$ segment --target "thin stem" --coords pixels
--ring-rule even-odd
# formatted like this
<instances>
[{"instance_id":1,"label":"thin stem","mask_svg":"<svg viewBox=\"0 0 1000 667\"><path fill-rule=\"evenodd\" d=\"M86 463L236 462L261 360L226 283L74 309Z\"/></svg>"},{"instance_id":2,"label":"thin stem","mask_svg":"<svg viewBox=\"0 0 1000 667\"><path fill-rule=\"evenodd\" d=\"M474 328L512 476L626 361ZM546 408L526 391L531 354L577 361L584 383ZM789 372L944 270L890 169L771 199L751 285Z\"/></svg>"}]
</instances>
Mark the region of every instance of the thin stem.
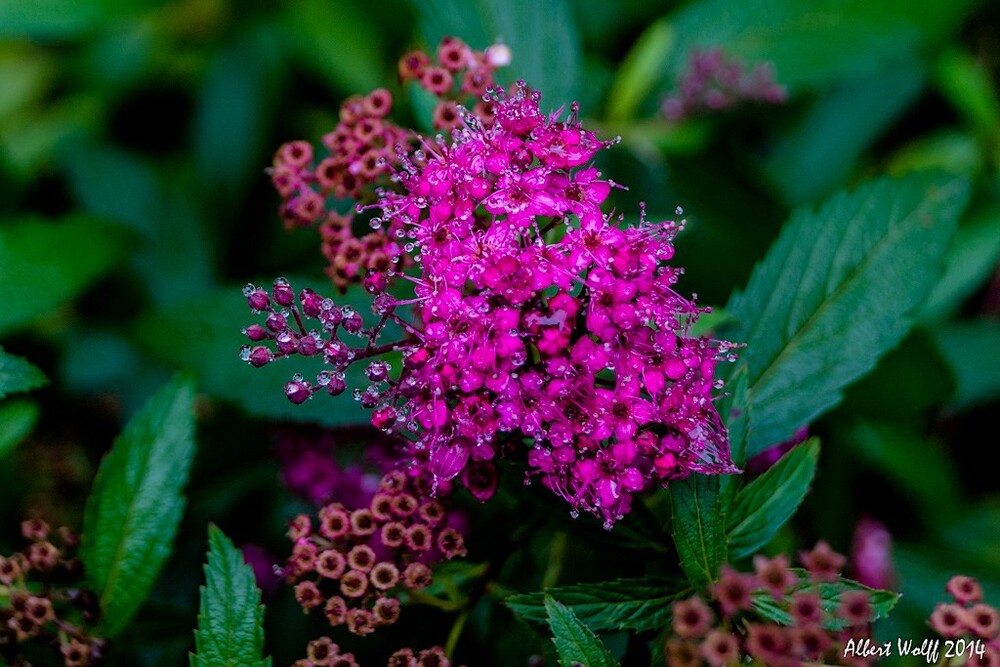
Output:
<instances>
[{"instance_id":1,"label":"thin stem","mask_svg":"<svg viewBox=\"0 0 1000 667\"><path fill-rule=\"evenodd\" d=\"M444 649L446 656L451 659L459 639L463 631L469 615L468 610L464 610L456 619L449 633Z\"/></svg>"},{"instance_id":2,"label":"thin stem","mask_svg":"<svg viewBox=\"0 0 1000 667\"><path fill-rule=\"evenodd\" d=\"M443 611L450 612L457 611L463 608L463 604L444 600L418 590L412 590L406 592L414 602L437 608Z\"/></svg>"},{"instance_id":3,"label":"thin stem","mask_svg":"<svg viewBox=\"0 0 1000 667\"><path fill-rule=\"evenodd\" d=\"M541 587L543 590L556 585L560 576L566 554L568 543L568 537L566 531L560 531L555 533L550 544L549 556L547 566L542 578Z\"/></svg>"}]
</instances>

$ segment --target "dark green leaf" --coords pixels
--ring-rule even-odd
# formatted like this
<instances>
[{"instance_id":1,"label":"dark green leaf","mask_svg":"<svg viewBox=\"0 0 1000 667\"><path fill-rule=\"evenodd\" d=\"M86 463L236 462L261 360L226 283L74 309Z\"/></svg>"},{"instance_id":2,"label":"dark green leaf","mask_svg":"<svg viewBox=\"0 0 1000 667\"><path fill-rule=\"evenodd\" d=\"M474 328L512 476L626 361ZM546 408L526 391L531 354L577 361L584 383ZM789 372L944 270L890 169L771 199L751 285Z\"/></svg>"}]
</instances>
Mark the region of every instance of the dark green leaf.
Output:
<instances>
[{"instance_id":1,"label":"dark green leaf","mask_svg":"<svg viewBox=\"0 0 1000 667\"><path fill-rule=\"evenodd\" d=\"M0 2L0 38L20 38L57 39L73 37L94 30L110 19L121 20L147 7L144 3L133 0L104 0L85 2L73 0L34 0L30 2L13 1Z\"/></svg>"},{"instance_id":2,"label":"dark green leaf","mask_svg":"<svg viewBox=\"0 0 1000 667\"><path fill-rule=\"evenodd\" d=\"M264 611L252 569L244 561L242 554L217 526L211 525L209 529L209 551L205 568L206 584L202 586L197 629L195 633L196 652L190 656L190 667L264 667L271 661L262 657L264 640L263 621Z\"/></svg>"},{"instance_id":3,"label":"dark green leaf","mask_svg":"<svg viewBox=\"0 0 1000 667\"><path fill-rule=\"evenodd\" d=\"M397 57L402 55L402 49L384 46L378 15L370 11L370 7L354 0L340 0L333 2L322 0L299 0L286 4L281 23L288 49L295 53L320 76L336 87L351 94L364 94L384 84L384 54L389 53Z\"/></svg>"},{"instance_id":4,"label":"dark green leaf","mask_svg":"<svg viewBox=\"0 0 1000 667\"><path fill-rule=\"evenodd\" d=\"M578 665L588 667L614 667L618 664L606 647L582 621L568 608L547 594L544 601L549 625L553 634L553 641L559 654L561 664L565 667L574 667Z\"/></svg>"},{"instance_id":5,"label":"dark green leaf","mask_svg":"<svg viewBox=\"0 0 1000 667\"><path fill-rule=\"evenodd\" d=\"M110 268L123 256L127 238L120 228L95 219L80 216L69 218L57 223L40 220L28 220L0 229L0 302L4 305L0 313L0 333L22 327L71 299L96 278Z\"/></svg>"},{"instance_id":6,"label":"dark green leaf","mask_svg":"<svg viewBox=\"0 0 1000 667\"><path fill-rule=\"evenodd\" d=\"M542 92L542 110L567 106L579 97L579 74L582 60L580 39L568 0L549 0L542 11L537 4L526 0L477 0L470 2L463 0L417 0L414 4L421 20L422 33L430 48L435 48L443 36L450 35L458 36L477 49L482 49L500 39L513 51L511 65L503 71L500 82L507 83L506 79L523 79L533 88Z\"/></svg>"},{"instance_id":7,"label":"dark green leaf","mask_svg":"<svg viewBox=\"0 0 1000 667\"><path fill-rule=\"evenodd\" d=\"M936 525L941 521L945 521L962 501L962 492L955 464L946 448L916 430L890 423L862 422L848 428L844 438L859 461L876 469L884 476L909 495L913 502L923 508L918 514L931 525ZM928 471L933 471L933 483L928 483Z\"/></svg>"},{"instance_id":8,"label":"dark green leaf","mask_svg":"<svg viewBox=\"0 0 1000 667\"><path fill-rule=\"evenodd\" d=\"M45 385L47 380L42 372L23 358L8 354L0 346L0 400L13 393L25 392Z\"/></svg>"},{"instance_id":9,"label":"dark green leaf","mask_svg":"<svg viewBox=\"0 0 1000 667\"><path fill-rule=\"evenodd\" d=\"M38 406L33 402L25 400L13 400L0 404L0 461L12 452L16 446L28 436L37 422L39 415Z\"/></svg>"},{"instance_id":10,"label":"dark green leaf","mask_svg":"<svg viewBox=\"0 0 1000 667\"><path fill-rule=\"evenodd\" d=\"M748 456L780 442L839 402L843 388L872 368L880 356L900 342L912 324L910 316L934 285L948 244L968 194L968 184L962 179L916 174L900 181L882 179L859 186L855 192L834 196L817 211L797 211L751 277L746 292L734 294L727 309L740 323L723 335L748 344L740 356L748 365L753 419Z\"/></svg>"},{"instance_id":11,"label":"dark green leaf","mask_svg":"<svg viewBox=\"0 0 1000 667\"><path fill-rule=\"evenodd\" d=\"M751 555L767 544L782 526L789 520L803 500L815 475L819 452L819 440L814 438L801 445L796 446L763 474L742 488L737 494L728 518L729 536L729 548L732 556L738 558Z\"/></svg>"},{"instance_id":12,"label":"dark green leaf","mask_svg":"<svg viewBox=\"0 0 1000 667\"><path fill-rule=\"evenodd\" d=\"M91 214L121 223L135 229L140 238L139 248L131 255L131 267L156 304L176 304L200 294L213 283L210 243L203 214L195 204L189 188L175 172L155 168L151 162L138 155L91 141L79 141L68 144L62 152L63 161L70 174L72 189L81 206Z\"/></svg>"},{"instance_id":13,"label":"dark green leaf","mask_svg":"<svg viewBox=\"0 0 1000 667\"><path fill-rule=\"evenodd\" d=\"M868 592L872 611L871 622L886 617L895 605L900 596L894 592L869 588L851 580L841 578L834 582L812 582L807 572L799 569L793 569L799 577L799 582L780 600L776 600L770 592L758 591L753 594L753 605L755 610L770 621L784 625L792 625L793 620L785 602L797 593L804 592L815 594L820 597L820 606L827 615L833 617L827 625L832 629L842 628L845 623L835 617L842 594L848 591L859 590Z\"/></svg>"},{"instance_id":14,"label":"dark green leaf","mask_svg":"<svg viewBox=\"0 0 1000 667\"><path fill-rule=\"evenodd\" d=\"M807 112L779 140L766 164L765 171L786 203L793 205L809 202L826 195L850 176L863 153L915 99L922 89L925 77L925 67L918 60L906 59L837 86L815 101Z\"/></svg>"},{"instance_id":15,"label":"dark green leaf","mask_svg":"<svg viewBox=\"0 0 1000 667\"><path fill-rule=\"evenodd\" d=\"M655 576L631 579L621 579L605 582L581 584L552 588L546 591L512 596L505 599L505 604L524 619L537 622L545 622L547 618L545 599L548 595L567 607L594 632L626 630L638 632L659 629L667 624L671 610L671 604L689 591L676 592L676 586L672 587L669 581Z\"/></svg>"},{"instance_id":16,"label":"dark green leaf","mask_svg":"<svg viewBox=\"0 0 1000 667\"><path fill-rule=\"evenodd\" d=\"M956 382L957 389L951 406L961 409L983 404L1000 396L1000 373L995 362L997 352L1000 348L1000 321L985 320L952 323L936 326L931 334L940 352L950 366Z\"/></svg>"},{"instance_id":17,"label":"dark green leaf","mask_svg":"<svg viewBox=\"0 0 1000 667\"><path fill-rule=\"evenodd\" d=\"M934 83L955 108L982 137L994 140L1000 130L1000 100L996 86L987 67L971 55L957 50L950 50L942 55L937 61L935 69Z\"/></svg>"},{"instance_id":18,"label":"dark green leaf","mask_svg":"<svg viewBox=\"0 0 1000 667\"><path fill-rule=\"evenodd\" d=\"M723 513L720 476L695 474L684 480L671 482L669 488L671 502L673 536L682 569L698 591L704 592L715 579L720 566L727 561L725 518Z\"/></svg>"},{"instance_id":19,"label":"dark green leaf","mask_svg":"<svg viewBox=\"0 0 1000 667\"><path fill-rule=\"evenodd\" d=\"M959 311L967 299L986 282L1000 259L1000 206L993 206L970 215L960 226L946 255L944 271L927 298L920 312L920 319L925 322L940 320Z\"/></svg>"},{"instance_id":20,"label":"dark green leaf","mask_svg":"<svg viewBox=\"0 0 1000 667\"><path fill-rule=\"evenodd\" d=\"M731 375L726 388L727 392L718 405L728 432L731 457L735 465L742 469L746 462L746 450L751 420L748 381L748 375L745 364L736 362L740 364ZM728 515L742 477L735 475L726 475L721 478L720 485L722 512Z\"/></svg>"},{"instance_id":21,"label":"dark green leaf","mask_svg":"<svg viewBox=\"0 0 1000 667\"><path fill-rule=\"evenodd\" d=\"M111 637L122 631L145 600L169 554L186 504L181 492L186 483L195 448L193 436L195 389L190 379L178 377L161 389L130 421L102 462L86 505L81 554L90 587L98 593L102 613L101 634Z\"/></svg>"},{"instance_id":22,"label":"dark green leaf","mask_svg":"<svg viewBox=\"0 0 1000 667\"><path fill-rule=\"evenodd\" d=\"M665 18L650 25L637 40L619 67L611 89L608 94L608 119L618 121L629 119L635 112L641 102L657 83L664 63L667 59L674 40L673 28Z\"/></svg>"},{"instance_id":23,"label":"dark green leaf","mask_svg":"<svg viewBox=\"0 0 1000 667\"><path fill-rule=\"evenodd\" d=\"M863 0L815 0L808 2L793 0L760 0L756 2L737 0L701 0L686 5L677 15L674 24L678 42L669 69L675 73L685 66L687 53L696 48L719 47L749 63L770 62L774 64L778 81L793 87L820 87L839 80L864 76L886 64L917 55L918 50L940 40L958 27L975 0L963 0L952 3L921 2L918 10L907 0L884 0L876 3Z\"/></svg>"},{"instance_id":24,"label":"dark green leaf","mask_svg":"<svg viewBox=\"0 0 1000 667\"><path fill-rule=\"evenodd\" d=\"M230 205L252 178L261 172L260 156L266 153L264 134L275 104L280 97L276 94L277 49L273 35L262 28L239 36L218 52L202 85L194 129L196 158L202 181L211 184L209 192L216 205L222 203Z\"/></svg>"},{"instance_id":25,"label":"dark green leaf","mask_svg":"<svg viewBox=\"0 0 1000 667\"><path fill-rule=\"evenodd\" d=\"M317 422L329 425L366 423L370 415L352 399L353 388L367 386L363 364L352 364L347 373L348 390L336 398L322 393L301 405L294 405L284 395L283 388L295 372L312 379L323 367L321 359L296 357L276 361L262 368L253 368L239 358L240 346L247 342L240 330L262 319L252 314L239 286L222 287L198 299L143 317L137 326L138 341L156 357L174 367L188 368L197 373L200 388L207 394L234 401L253 414L297 421ZM352 303L359 312L369 312L371 308L363 303L367 293L358 288L338 303ZM308 285L321 293L330 292L330 286L292 279L296 291Z\"/></svg>"}]
</instances>

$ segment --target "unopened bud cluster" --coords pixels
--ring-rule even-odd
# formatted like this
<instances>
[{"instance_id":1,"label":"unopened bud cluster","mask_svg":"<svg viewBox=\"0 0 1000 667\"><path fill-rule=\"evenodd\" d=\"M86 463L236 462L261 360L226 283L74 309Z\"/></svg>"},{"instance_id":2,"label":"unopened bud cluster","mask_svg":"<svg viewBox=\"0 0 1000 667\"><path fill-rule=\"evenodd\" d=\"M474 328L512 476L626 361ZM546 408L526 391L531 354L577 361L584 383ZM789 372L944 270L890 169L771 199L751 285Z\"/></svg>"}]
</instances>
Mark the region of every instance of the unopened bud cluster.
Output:
<instances>
[{"instance_id":1,"label":"unopened bud cluster","mask_svg":"<svg viewBox=\"0 0 1000 667\"><path fill-rule=\"evenodd\" d=\"M439 501L428 498L426 485L399 470L383 476L378 492L367 506L352 509L340 503L328 504L321 509L315 527L309 515L299 515L291 523L288 534L294 546L284 570L287 580L294 585L296 598L306 612L321 607L332 627L343 625L355 635L368 635L380 626L394 624L400 614L399 591L419 591L432 583L431 563L466 554L463 535L449 524L449 513Z\"/></svg>"},{"instance_id":2,"label":"unopened bud cluster","mask_svg":"<svg viewBox=\"0 0 1000 667\"><path fill-rule=\"evenodd\" d=\"M294 662L293 667L360 667L352 653L342 653L339 645L335 643L328 637L322 637L310 642L307 647L307 657ZM387 667L451 667L452 663L445 654L442 648L436 646L431 648L418 651L408 648L401 649L392 654L387 663Z\"/></svg>"},{"instance_id":3,"label":"unopened bud cluster","mask_svg":"<svg viewBox=\"0 0 1000 667\"><path fill-rule=\"evenodd\" d=\"M82 575L80 563L74 556L79 537L64 527L55 532L42 520L25 520L21 526L22 536L31 543L24 549L8 557L0 556L0 658L10 664L24 664L22 656L28 645L57 646L65 667L82 667L98 664L102 657L104 641L90 636L86 630L86 625L96 620L98 613L96 595L72 586Z\"/></svg>"},{"instance_id":4,"label":"unopened bud cluster","mask_svg":"<svg viewBox=\"0 0 1000 667\"><path fill-rule=\"evenodd\" d=\"M871 659L856 658L843 650L848 642L870 637L870 624L875 615L869 590L858 586L836 588L846 558L835 552L823 541L799 557L806 570L791 569L787 556L754 556L754 573L741 573L726 565L711 589L712 599L705 600L697 595L673 604L671 629L665 645L665 662L668 667L719 667L748 663L780 667L808 664L871 665ZM773 609L787 619L787 624L775 623ZM761 613L763 607L773 611L767 617Z\"/></svg>"},{"instance_id":5,"label":"unopened bud cluster","mask_svg":"<svg viewBox=\"0 0 1000 667\"><path fill-rule=\"evenodd\" d=\"M749 68L740 61L729 57L720 49L694 50L690 55L686 68L680 77L675 91L663 101L662 110L668 120L677 121L701 114L724 111L745 103L772 104L783 104L787 99L787 89L775 81L773 68L770 63L762 63Z\"/></svg>"},{"instance_id":6,"label":"unopened bud cluster","mask_svg":"<svg viewBox=\"0 0 1000 667\"><path fill-rule=\"evenodd\" d=\"M942 637L949 640L965 639L971 650L967 660L964 664L968 667L1000 667L1000 613L997 608L984 602L982 588L978 580L968 576L956 575L947 582L946 590L952 598L951 602L937 604L929 619L929 626Z\"/></svg>"},{"instance_id":7,"label":"unopened bud cluster","mask_svg":"<svg viewBox=\"0 0 1000 667\"><path fill-rule=\"evenodd\" d=\"M328 262L327 272L336 287L343 292L349 285L360 283L368 273L401 268L400 227L391 225L356 233L354 213L340 213L330 204L331 200L350 200L361 203L374 202L376 186L385 187L391 185L390 176L399 166L399 154L410 150L417 142L416 133L395 124L389 117L393 104L393 96L386 88L379 88L363 96L355 95L342 102L338 125L321 139L325 152L319 155L309 142L300 140L284 143L277 152L270 171L272 183L283 200L279 212L288 229L315 225L321 238L321 249ZM445 37L438 47L436 61L421 51L410 52L399 60L400 82L412 81L434 95L438 101L433 114L433 127L448 132L461 124L461 104L468 103L483 123L490 124L493 117L492 106L481 98L493 86L495 70L509 61L509 51L504 45L495 45L482 52L473 50L457 38Z\"/></svg>"}]
</instances>

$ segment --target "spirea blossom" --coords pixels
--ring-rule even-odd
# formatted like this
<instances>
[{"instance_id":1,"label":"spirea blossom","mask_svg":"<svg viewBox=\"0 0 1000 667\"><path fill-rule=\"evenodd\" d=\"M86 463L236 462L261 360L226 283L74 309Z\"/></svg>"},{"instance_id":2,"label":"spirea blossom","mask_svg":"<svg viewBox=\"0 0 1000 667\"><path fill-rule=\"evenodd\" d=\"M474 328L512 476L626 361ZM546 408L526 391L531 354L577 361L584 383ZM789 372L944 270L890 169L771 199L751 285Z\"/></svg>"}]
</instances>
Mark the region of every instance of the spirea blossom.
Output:
<instances>
[{"instance_id":1,"label":"spirea blossom","mask_svg":"<svg viewBox=\"0 0 1000 667\"><path fill-rule=\"evenodd\" d=\"M871 642L870 623L876 617L869 588L845 586L823 588L816 577L826 580L831 571L826 565L831 562L844 563L844 558L822 543L817 548L799 556L807 571L790 569L787 556L766 557L759 554L753 558L754 573L740 572L726 565L711 589L711 597L704 599L696 595L673 603L670 624L663 647L665 664L669 667L721 667L752 662L773 667L790 667L808 664L868 665L874 662L853 647ZM840 581L839 570L832 570L834 580Z\"/></svg>"},{"instance_id":2,"label":"spirea blossom","mask_svg":"<svg viewBox=\"0 0 1000 667\"><path fill-rule=\"evenodd\" d=\"M396 623L402 607L397 592L401 590L416 591L427 587L432 581L431 563L466 554L463 535L451 525L450 514L441 503L426 496L426 485L399 470L383 476L377 492L365 506L347 506L339 502L326 505L320 510L315 524L309 515L299 515L291 522L288 534L294 546L283 571L289 584L293 584L297 601L307 613L320 606L331 626L345 625L350 632L362 636L372 633L377 627Z\"/></svg>"},{"instance_id":3,"label":"spirea blossom","mask_svg":"<svg viewBox=\"0 0 1000 667\"><path fill-rule=\"evenodd\" d=\"M277 281L271 294L252 285L245 290L250 307L266 316L265 323L247 328L246 335L258 346L245 346L241 356L255 367L291 354L320 355L329 366L313 382L297 375L286 387L286 396L298 403L323 390L334 395L346 390L346 367L365 360L369 386L354 393L363 406L372 409L372 425L403 437L410 465L427 473L435 486L493 475L492 460L507 455L527 463L526 483L536 479L570 504L573 515L583 510L599 516L608 528L629 511L634 493L695 473L738 473L729 454L728 438L713 402L715 364L734 357L731 344L692 335L692 327L703 310L673 289L682 271L670 263L681 222L670 220L628 226L600 209L614 185L591 164L597 153L615 142L601 140L578 121L576 106L568 117L540 112L540 94L521 85L511 95L498 88L489 97L496 117L489 127L469 113L448 139L424 140L419 151L398 153L402 168L372 206L374 229L391 229L416 270L369 273L364 285L373 296L374 323L366 325L361 314L305 289L297 297L285 280ZM409 281L413 296L402 300L391 295L392 284ZM380 342L390 323L404 333L398 341ZM389 351L402 354L398 369L376 357Z\"/></svg>"},{"instance_id":4,"label":"spirea blossom","mask_svg":"<svg viewBox=\"0 0 1000 667\"><path fill-rule=\"evenodd\" d=\"M963 575L955 575L948 581L945 589L951 597L953 601L936 605L928 620L930 628L945 639L954 640L963 639L962 646L969 647L964 651L969 660L963 664L971 667L1000 667L1000 613L995 606L982 601L982 588L976 579Z\"/></svg>"}]
</instances>

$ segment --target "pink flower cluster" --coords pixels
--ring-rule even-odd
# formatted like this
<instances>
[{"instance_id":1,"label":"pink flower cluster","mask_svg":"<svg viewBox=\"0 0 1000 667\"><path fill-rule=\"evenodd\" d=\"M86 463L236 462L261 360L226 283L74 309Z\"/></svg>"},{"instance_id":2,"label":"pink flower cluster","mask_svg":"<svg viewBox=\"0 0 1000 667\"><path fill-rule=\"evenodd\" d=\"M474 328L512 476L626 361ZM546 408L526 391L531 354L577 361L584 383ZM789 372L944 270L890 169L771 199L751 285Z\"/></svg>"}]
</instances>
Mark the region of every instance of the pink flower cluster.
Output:
<instances>
[{"instance_id":1,"label":"pink flower cluster","mask_svg":"<svg viewBox=\"0 0 1000 667\"><path fill-rule=\"evenodd\" d=\"M702 310L673 290L681 270L669 265L679 224L672 221L625 227L602 213L601 206L614 184L588 163L609 144L581 126L574 112L566 121L539 111L540 95L521 86L510 96L499 90L491 97L496 118L489 128L469 114L450 142L440 139L401 159L404 169L394 177L403 190L383 190L371 225L404 231L404 250L419 268L414 275L396 272L370 274L364 284L373 295L377 324L365 329L361 314L304 290L297 305L288 283L276 282L272 300L286 310L275 309L266 292L249 285L246 292L251 309L268 313L266 323L245 330L251 341L275 343L243 348L243 359L258 367L279 356L320 354L333 368L310 382L298 376L285 387L288 398L299 403L321 389L334 394L346 388L343 371L352 363L394 350L402 353L401 368L394 378L388 361L372 361L365 370L371 384L355 396L372 411L372 425L405 436L410 459L439 486L504 454L520 455L529 466L527 481L535 477L570 504L574 515L581 510L600 516L608 528L629 511L633 494L694 472L719 474L739 472L730 459L727 434L713 403L714 371L718 360L735 358L730 344L690 334ZM403 326L404 339L379 345L375 342L389 321ZM384 290L399 278L412 282L413 298L400 300ZM352 348L338 337L340 333L367 339L367 345ZM301 316L318 319L321 327L307 332Z\"/></svg>"},{"instance_id":2,"label":"pink flower cluster","mask_svg":"<svg viewBox=\"0 0 1000 667\"><path fill-rule=\"evenodd\" d=\"M288 530L294 545L284 571L288 581L295 584L296 598L305 611L322 606L331 626L345 625L355 635L368 635L378 627L395 623L400 613L400 602L394 592L400 588L415 591L426 587L433 581L429 562L465 555L464 537L448 523L449 516L441 502L427 498L418 480L396 470L383 477L378 491L367 506L351 509L338 502L320 509L317 527L307 515L296 516Z\"/></svg>"},{"instance_id":3,"label":"pink flower cluster","mask_svg":"<svg viewBox=\"0 0 1000 667\"><path fill-rule=\"evenodd\" d=\"M342 102L338 126L322 137L326 155L317 155L309 142L299 140L286 143L277 150L270 172L272 183L283 200L279 212L287 229L315 225L321 239L321 249L329 263L327 272L336 287L344 292L349 285L360 283L368 273L399 269L400 251L395 228L391 227L355 233L353 215L339 212L328 201L346 199L367 203L373 201L375 186L388 186L390 174L399 166L399 148L412 146L417 139L414 133L395 124L389 117L393 104L392 93L380 87L364 96L355 95ZM422 51L409 52L399 60L400 81L412 80L439 99L433 114L434 129L451 130L460 125L459 101L472 99L474 113L487 125L493 121L492 106L481 98L493 84L494 70L510 61L509 48L497 44L483 51L475 51L457 38L445 37L438 47L436 64Z\"/></svg>"},{"instance_id":4,"label":"pink flower cluster","mask_svg":"<svg viewBox=\"0 0 1000 667\"><path fill-rule=\"evenodd\" d=\"M328 637L322 637L310 642L307 647L307 657L296 661L291 667L360 667L352 653L342 653L339 645L335 643ZM388 660L387 667L451 667L452 664L441 647L437 646L418 651L407 648L401 649L393 653Z\"/></svg>"},{"instance_id":5,"label":"pink flower cluster","mask_svg":"<svg viewBox=\"0 0 1000 667\"><path fill-rule=\"evenodd\" d=\"M788 558L781 555L771 559L759 555L754 557L754 573L741 573L726 566L712 589L713 600L706 601L697 596L673 603L671 628L665 644L665 662L668 667L720 667L743 663L750 658L770 667L791 667L810 663L861 665L871 664L869 659L856 659L842 650L849 639L857 641L870 636L870 624L874 615L869 593L864 589L846 589L833 599L827 594L821 594L819 585L836 583L846 559L832 550L824 541L800 557L807 570L806 576L790 568ZM762 616L756 604L758 600L766 600L768 608L779 604L791 623L782 625Z\"/></svg>"},{"instance_id":6,"label":"pink flower cluster","mask_svg":"<svg viewBox=\"0 0 1000 667\"><path fill-rule=\"evenodd\" d=\"M975 578L957 574L947 582L946 590L952 598L952 602L937 604L929 619L929 623L932 629L946 639L967 638L972 654L964 664L970 667L1000 667L1000 613L997 608L984 602L981 586Z\"/></svg>"}]
</instances>

